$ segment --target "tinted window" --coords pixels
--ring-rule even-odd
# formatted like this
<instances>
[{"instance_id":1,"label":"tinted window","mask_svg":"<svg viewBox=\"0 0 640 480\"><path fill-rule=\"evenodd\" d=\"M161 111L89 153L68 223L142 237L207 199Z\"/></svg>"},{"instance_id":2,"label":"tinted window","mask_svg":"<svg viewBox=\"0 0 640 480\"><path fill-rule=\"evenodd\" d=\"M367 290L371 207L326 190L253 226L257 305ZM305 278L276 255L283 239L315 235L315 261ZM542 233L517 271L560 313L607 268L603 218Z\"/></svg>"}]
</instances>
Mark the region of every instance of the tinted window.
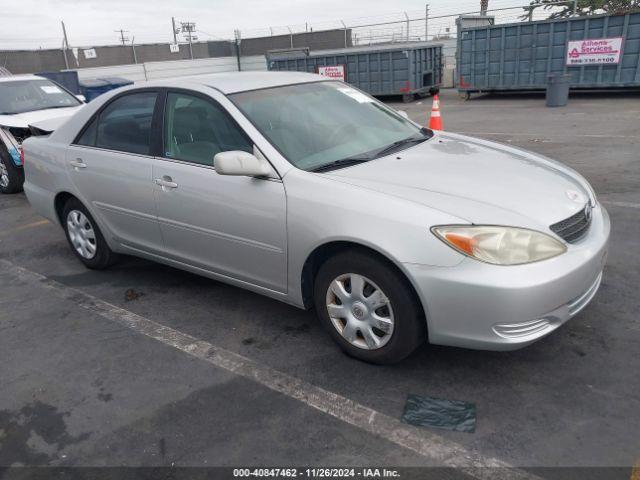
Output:
<instances>
[{"instance_id":1,"label":"tinted window","mask_svg":"<svg viewBox=\"0 0 640 480\"><path fill-rule=\"evenodd\" d=\"M86 129L78 143L113 150L148 155L150 151L151 125L157 94L153 92L141 92L127 95L116 99L103 110L97 120L97 129L94 122Z\"/></svg>"},{"instance_id":2,"label":"tinted window","mask_svg":"<svg viewBox=\"0 0 640 480\"><path fill-rule=\"evenodd\" d=\"M179 93L168 93L165 113L165 130L164 134L165 156L168 157L205 165L213 165L213 159L216 154L224 151L241 150L249 152L253 152L253 145L222 108L214 103L198 97Z\"/></svg>"}]
</instances>

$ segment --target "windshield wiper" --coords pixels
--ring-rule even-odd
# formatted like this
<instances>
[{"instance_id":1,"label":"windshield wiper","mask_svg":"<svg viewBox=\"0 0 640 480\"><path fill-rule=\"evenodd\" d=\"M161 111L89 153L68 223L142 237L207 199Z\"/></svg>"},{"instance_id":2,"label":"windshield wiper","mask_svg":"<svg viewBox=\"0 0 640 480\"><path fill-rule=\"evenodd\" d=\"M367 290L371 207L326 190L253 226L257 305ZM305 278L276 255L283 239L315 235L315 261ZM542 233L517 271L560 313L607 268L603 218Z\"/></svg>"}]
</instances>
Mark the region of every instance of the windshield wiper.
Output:
<instances>
[{"instance_id":1,"label":"windshield wiper","mask_svg":"<svg viewBox=\"0 0 640 480\"><path fill-rule=\"evenodd\" d=\"M378 158L384 156L393 152L399 149L404 146L423 142L429 139L432 135L425 134L425 136L419 137L409 137L402 140L397 141L383 148L377 152L374 158Z\"/></svg>"},{"instance_id":2,"label":"windshield wiper","mask_svg":"<svg viewBox=\"0 0 640 480\"><path fill-rule=\"evenodd\" d=\"M345 167L348 166L366 162L371 160L373 158L370 156L354 156L336 160L331 162L314 168L309 171L314 172L323 172Z\"/></svg>"}]
</instances>

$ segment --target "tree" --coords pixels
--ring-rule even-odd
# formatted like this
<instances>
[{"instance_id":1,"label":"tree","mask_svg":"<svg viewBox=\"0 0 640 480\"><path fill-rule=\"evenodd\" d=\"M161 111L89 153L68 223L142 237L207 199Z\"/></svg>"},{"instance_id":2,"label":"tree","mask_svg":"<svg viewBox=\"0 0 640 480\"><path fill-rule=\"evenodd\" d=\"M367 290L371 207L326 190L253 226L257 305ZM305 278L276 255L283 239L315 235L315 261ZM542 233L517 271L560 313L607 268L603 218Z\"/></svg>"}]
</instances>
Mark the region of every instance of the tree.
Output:
<instances>
[{"instance_id":1,"label":"tree","mask_svg":"<svg viewBox=\"0 0 640 480\"><path fill-rule=\"evenodd\" d=\"M552 10L548 18L552 19L569 17L574 14L574 5L576 8L575 14L581 16L597 14L623 14L634 11L640 10L640 0L586 0L568 1L562 5L558 5L558 0L532 0L529 6L523 7L525 13L519 18L523 20L532 20L534 10L538 8L542 7L546 10Z\"/></svg>"}]
</instances>

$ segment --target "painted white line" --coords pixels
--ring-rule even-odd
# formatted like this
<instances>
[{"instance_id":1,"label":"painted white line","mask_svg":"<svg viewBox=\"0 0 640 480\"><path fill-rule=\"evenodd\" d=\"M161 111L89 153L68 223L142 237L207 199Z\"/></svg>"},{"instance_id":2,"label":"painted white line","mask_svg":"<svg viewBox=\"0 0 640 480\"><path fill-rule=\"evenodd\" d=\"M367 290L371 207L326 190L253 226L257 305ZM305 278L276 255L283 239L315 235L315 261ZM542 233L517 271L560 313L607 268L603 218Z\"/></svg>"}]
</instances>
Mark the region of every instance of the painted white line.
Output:
<instances>
[{"instance_id":1,"label":"painted white line","mask_svg":"<svg viewBox=\"0 0 640 480\"><path fill-rule=\"evenodd\" d=\"M640 203L612 201L603 200L602 203L609 205L621 207L632 208L640 208Z\"/></svg>"},{"instance_id":2,"label":"painted white line","mask_svg":"<svg viewBox=\"0 0 640 480\"><path fill-rule=\"evenodd\" d=\"M623 139L632 138L640 138L639 136L634 136L599 134L560 134L551 132L542 134L544 133L504 132L470 132L456 131L456 133L467 135L484 135L507 136L522 136L539 138L550 137L565 137L569 138L574 137L599 138Z\"/></svg>"},{"instance_id":3,"label":"painted white line","mask_svg":"<svg viewBox=\"0 0 640 480\"><path fill-rule=\"evenodd\" d=\"M47 220L36 221L31 223L19 226L11 229L5 230L0 232L0 237L9 235L25 230L36 227L45 225L51 223Z\"/></svg>"},{"instance_id":4,"label":"painted white line","mask_svg":"<svg viewBox=\"0 0 640 480\"><path fill-rule=\"evenodd\" d=\"M483 456L441 436L403 423L396 419L333 392L326 390L242 356L166 326L104 301L96 297L4 260L0 258L0 274L8 274L32 287L41 287L91 312L225 370L254 381L272 390L283 394L344 422L423 456L433 465L459 468L462 473L478 479L505 479L540 480L540 478L497 459Z\"/></svg>"}]
</instances>

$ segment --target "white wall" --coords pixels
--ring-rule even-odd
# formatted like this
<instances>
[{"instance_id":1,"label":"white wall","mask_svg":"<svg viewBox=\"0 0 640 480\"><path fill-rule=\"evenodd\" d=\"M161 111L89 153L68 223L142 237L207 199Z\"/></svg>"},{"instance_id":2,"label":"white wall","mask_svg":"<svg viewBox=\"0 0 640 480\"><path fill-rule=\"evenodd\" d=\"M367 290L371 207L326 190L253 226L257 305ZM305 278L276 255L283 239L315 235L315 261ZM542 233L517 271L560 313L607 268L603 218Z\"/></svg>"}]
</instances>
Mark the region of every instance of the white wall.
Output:
<instances>
[{"instance_id":1,"label":"white wall","mask_svg":"<svg viewBox=\"0 0 640 480\"><path fill-rule=\"evenodd\" d=\"M80 80L107 77L122 77L134 81L141 81L186 76L225 72L238 70L236 57L219 57L215 58L156 62L148 62L140 64L77 69ZM248 56L241 58L241 70L246 71L267 69L265 56Z\"/></svg>"}]
</instances>

